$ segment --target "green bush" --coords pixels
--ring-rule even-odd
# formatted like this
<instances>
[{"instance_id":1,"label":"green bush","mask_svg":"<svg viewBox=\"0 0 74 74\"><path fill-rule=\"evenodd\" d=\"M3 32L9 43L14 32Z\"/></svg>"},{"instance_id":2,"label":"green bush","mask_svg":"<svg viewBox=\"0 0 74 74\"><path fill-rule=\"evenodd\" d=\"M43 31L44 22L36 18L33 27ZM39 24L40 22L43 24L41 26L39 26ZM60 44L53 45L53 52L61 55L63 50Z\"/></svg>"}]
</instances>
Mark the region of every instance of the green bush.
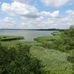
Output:
<instances>
[{"instance_id":1,"label":"green bush","mask_svg":"<svg viewBox=\"0 0 74 74\"><path fill-rule=\"evenodd\" d=\"M24 37L18 36L0 36L0 41L8 41L19 40L24 39Z\"/></svg>"},{"instance_id":2,"label":"green bush","mask_svg":"<svg viewBox=\"0 0 74 74\"><path fill-rule=\"evenodd\" d=\"M74 49L70 51L70 56L67 57L67 60L71 63L72 63L73 74L74 74Z\"/></svg>"},{"instance_id":3,"label":"green bush","mask_svg":"<svg viewBox=\"0 0 74 74\"><path fill-rule=\"evenodd\" d=\"M57 33L50 35L52 36L40 37L34 39L34 40L43 44L42 46L46 48L59 50L65 52L67 52L73 49L74 49L74 28L69 28L71 29L64 30L60 32L55 32Z\"/></svg>"},{"instance_id":4,"label":"green bush","mask_svg":"<svg viewBox=\"0 0 74 74\"><path fill-rule=\"evenodd\" d=\"M32 56L31 55L29 51L30 46L29 48L28 46L26 47L20 44L16 46L18 47L9 47L11 48L3 47L0 43L0 74L43 74L44 73L43 66L41 63L41 61Z\"/></svg>"}]
</instances>

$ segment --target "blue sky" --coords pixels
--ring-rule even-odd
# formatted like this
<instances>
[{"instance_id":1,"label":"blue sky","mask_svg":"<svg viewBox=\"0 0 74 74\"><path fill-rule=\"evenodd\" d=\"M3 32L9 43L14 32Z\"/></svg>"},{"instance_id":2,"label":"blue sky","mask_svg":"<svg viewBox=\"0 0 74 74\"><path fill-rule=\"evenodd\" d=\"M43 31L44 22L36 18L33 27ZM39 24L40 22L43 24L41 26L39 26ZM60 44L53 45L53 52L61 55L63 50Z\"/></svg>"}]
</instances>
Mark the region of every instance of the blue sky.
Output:
<instances>
[{"instance_id":1,"label":"blue sky","mask_svg":"<svg viewBox=\"0 0 74 74\"><path fill-rule=\"evenodd\" d=\"M27 29L32 28L30 29L37 28L43 28L41 29L48 28L68 28L72 25L74 25L74 1L72 0L0 0L0 28L17 28L15 29L20 28L22 29L25 28L23 29L27 28L25 29L29 28Z\"/></svg>"}]
</instances>

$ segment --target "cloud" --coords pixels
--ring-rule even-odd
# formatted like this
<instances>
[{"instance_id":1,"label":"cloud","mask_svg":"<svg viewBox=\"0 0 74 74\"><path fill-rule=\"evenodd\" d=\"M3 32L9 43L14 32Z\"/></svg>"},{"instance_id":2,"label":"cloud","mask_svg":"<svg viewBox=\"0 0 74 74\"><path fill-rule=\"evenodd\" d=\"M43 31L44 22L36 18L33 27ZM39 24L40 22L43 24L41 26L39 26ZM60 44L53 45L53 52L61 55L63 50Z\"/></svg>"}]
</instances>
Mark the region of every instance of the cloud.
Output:
<instances>
[{"instance_id":1,"label":"cloud","mask_svg":"<svg viewBox=\"0 0 74 74\"><path fill-rule=\"evenodd\" d=\"M15 0L13 1L18 1L18 2L30 4L33 0Z\"/></svg>"},{"instance_id":2,"label":"cloud","mask_svg":"<svg viewBox=\"0 0 74 74\"><path fill-rule=\"evenodd\" d=\"M10 9L10 4L6 3L3 3L2 6L2 10L5 11L9 11Z\"/></svg>"},{"instance_id":3,"label":"cloud","mask_svg":"<svg viewBox=\"0 0 74 74\"><path fill-rule=\"evenodd\" d=\"M54 27L55 28L62 28L60 29L64 28L68 28L72 25L74 25L74 20L73 22L74 17L68 16L63 16L65 17L53 18L49 18L48 22L51 24L52 28Z\"/></svg>"},{"instance_id":4,"label":"cloud","mask_svg":"<svg viewBox=\"0 0 74 74\"><path fill-rule=\"evenodd\" d=\"M17 15L30 18L37 18L41 16L54 17L60 16L59 15L59 11L58 10L51 13L46 11L41 11L40 13L36 7L25 3L21 3L17 1L15 1L10 4L6 3L4 3L2 4L1 9L6 12L15 14L16 15Z\"/></svg>"},{"instance_id":5,"label":"cloud","mask_svg":"<svg viewBox=\"0 0 74 74\"><path fill-rule=\"evenodd\" d=\"M12 27L17 23L14 21L15 20L9 17L4 17L6 18L0 19L0 27L7 28Z\"/></svg>"},{"instance_id":6,"label":"cloud","mask_svg":"<svg viewBox=\"0 0 74 74\"><path fill-rule=\"evenodd\" d=\"M46 11L42 11L40 14L43 16L54 17L58 17L60 13L58 9L57 11L55 11L51 13Z\"/></svg>"},{"instance_id":7,"label":"cloud","mask_svg":"<svg viewBox=\"0 0 74 74\"><path fill-rule=\"evenodd\" d=\"M45 17L41 16L37 18L32 19L34 18L30 19L32 18L22 17L21 17L18 22L14 20L14 19L9 17L5 17L5 18L0 20L0 24L1 22L0 26L4 28L13 28L26 29L47 29L50 28L48 29L53 28L62 28L60 29L64 28L68 28L72 25L74 25L74 19L73 21L74 17L72 16L59 17L55 18L57 17L48 17L46 20Z\"/></svg>"},{"instance_id":8,"label":"cloud","mask_svg":"<svg viewBox=\"0 0 74 74\"><path fill-rule=\"evenodd\" d=\"M74 16L74 10L67 10L66 13L70 15Z\"/></svg>"},{"instance_id":9,"label":"cloud","mask_svg":"<svg viewBox=\"0 0 74 74\"><path fill-rule=\"evenodd\" d=\"M15 0L14 1L22 2L23 3L27 3L25 2L30 0Z\"/></svg>"},{"instance_id":10,"label":"cloud","mask_svg":"<svg viewBox=\"0 0 74 74\"><path fill-rule=\"evenodd\" d=\"M57 9L57 11L54 11L51 15L52 17L56 17L60 15L60 13Z\"/></svg>"},{"instance_id":11,"label":"cloud","mask_svg":"<svg viewBox=\"0 0 74 74\"><path fill-rule=\"evenodd\" d=\"M69 3L71 0L41 0L42 2L48 6L59 7L63 6Z\"/></svg>"},{"instance_id":12,"label":"cloud","mask_svg":"<svg viewBox=\"0 0 74 74\"><path fill-rule=\"evenodd\" d=\"M39 29L44 29L47 28L45 29L52 28L69 28L69 26L74 24L74 19L73 21L74 17L72 16L74 13L74 11L73 10L69 10L65 12L69 15L67 16L61 17L60 15L60 11L58 10L52 11L54 12L43 11L39 11L35 6L28 4L25 2L27 0L14 0L11 4L7 3L3 3L1 6L2 11L9 13L7 14L13 13L16 18L17 18L16 15L19 16L18 21L18 22L14 19L11 17L12 18L6 17L5 18L0 20L0 24L1 23L3 27L14 28L33 29L33 28L36 29L36 28ZM67 3L67 2L62 3L64 1L62 0L57 1L59 0L53 0L49 1L51 0L46 0L44 1L48 1L49 5L51 4L57 7L61 6ZM66 1L68 0L63 0ZM57 3L58 2L59 2L61 3Z\"/></svg>"},{"instance_id":13,"label":"cloud","mask_svg":"<svg viewBox=\"0 0 74 74\"><path fill-rule=\"evenodd\" d=\"M53 28L60 28L60 29L64 28L68 28L72 25L74 25L74 19L73 21L74 17L69 16L59 17L49 17L46 19L45 17L41 16L40 17L33 19L22 17L22 20L21 18L19 25L20 23L19 28L34 29L32 28L37 29L46 29L50 28L48 29ZM20 27L20 25L21 25L21 26Z\"/></svg>"},{"instance_id":14,"label":"cloud","mask_svg":"<svg viewBox=\"0 0 74 74\"><path fill-rule=\"evenodd\" d=\"M34 6L23 3L17 2L19 1L15 1L10 4L6 3L4 3L2 4L1 8L3 11L12 12L15 14L20 15L29 15L27 14L31 15L30 14L34 15L32 14L37 12L37 10Z\"/></svg>"},{"instance_id":15,"label":"cloud","mask_svg":"<svg viewBox=\"0 0 74 74\"><path fill-rule=\"evenodd\" d=\"M9 25L11 25L15 23L15 22L12 18L8 17L4 17L6 18L2 19L3 23L5 23Z\"/></svg>"}]
</instances>

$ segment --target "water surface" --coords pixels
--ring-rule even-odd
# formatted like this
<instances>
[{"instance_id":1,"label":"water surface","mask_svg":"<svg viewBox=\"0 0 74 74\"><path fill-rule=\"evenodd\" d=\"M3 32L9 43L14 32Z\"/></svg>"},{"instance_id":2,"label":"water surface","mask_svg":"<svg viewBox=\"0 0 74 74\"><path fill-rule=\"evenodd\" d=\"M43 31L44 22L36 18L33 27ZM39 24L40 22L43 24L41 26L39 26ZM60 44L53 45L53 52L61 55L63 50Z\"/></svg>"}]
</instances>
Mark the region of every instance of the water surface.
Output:
<instances>
[{"instance_id":1,"label":"water surface","mask_svg":"<svg viewBox=\"0 0 74 74\"><path fill-rule=\"evenodd\" d=\"M30 41L37 37L41 36L45 36L49 35L54 31L43 31L31 30L0 30L0 35L11 35L22 36L26 39L24 40Z\"/></svg>"}]
</instances>

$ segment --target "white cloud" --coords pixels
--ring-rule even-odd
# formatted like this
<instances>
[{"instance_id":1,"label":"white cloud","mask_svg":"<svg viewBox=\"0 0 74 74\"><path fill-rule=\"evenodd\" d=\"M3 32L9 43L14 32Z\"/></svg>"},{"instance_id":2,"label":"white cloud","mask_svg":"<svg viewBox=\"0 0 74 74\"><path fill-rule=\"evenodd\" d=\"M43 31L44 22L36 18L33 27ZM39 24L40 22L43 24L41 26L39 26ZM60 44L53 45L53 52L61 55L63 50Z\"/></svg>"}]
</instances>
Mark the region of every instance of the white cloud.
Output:
<instances>
[{"instance_id":1,"label":"white cloud","mask_svg":"<svg viewBox=\"0 0 74 74\"><path fill-rule=\"evenodd\" d=\"M74 14L74 11L70 10L66 12L69 14L71 14L71 15L63 17L60 17L60 11L58 10L51 12L43 11L39 12L37 8L32 5L30 5L26 3L25 2L25 0L24 1L24 2L22 2L23 0L16 0L11 3L12 4L7 3L3 3L1 7L1 8L4 12L11 13L12 13L20 17L21 18L18 18L19 21L18 22L14 21L14 19L7 17L1 20L0 21L0 22L4 28L5 27L20 28L28 29L31 28L29 29L38 28L68 28L69 26L74 24L74 19L73 21L74 17L70 16ZM61 0L57 1L59 0L53 0L49 1L51 0L45 0L49 2L48 3L53 5L57 7L61 6L67 3L68 2L65 2L63 1L68 1L66 0L62 1L64 0ZM63 2L64 2L65 3L61 3Z\"/></svg>"},{"instance_id":2,"label":"white cloud","mask_svg":"<svg viewBox=\"0 0 74 74\"><path fill-rule=\"evenodd\" d=\"M32 2L32 0L13 0L16 1L23 3L27 3L28 4Z\"/></svg>"},{"instance_id":3,"label":"white cloud","mask_svg":"<svg viewBox=\"0 0 74 74\"><path fill-rule=\"evenodd\" d=\"M60 7L68 3L69 3L70 0L41 0L43 3L49 6L58 7Z\"/></svg>"},{"instance_id":4,"label":"white cloud","mask_svg":"<svg viewBox=\"0 0 74 74\"><path fill-rule=\"evenodd\" d=\"M2 6L2 10L5 11L9 11L10 9L10 4L6 3L3 3Z\"/></svg>"},{"instance_id":5,"label":"white cloud","mask_svg":"<svg viewBox=\"0 0 74 74\"><path fill-rule=\"evenodd\" d=\"M12 2L11 4L5 3L2 4L2 10L8 12L8 13L12 13L18 15L25 17L32 18L37 18L41 16L54 17L58 17L59 15L59 11L58 10L51 13L46 11L43 11L39 12L37 8L31 5L25 3L21 3L17 1Z\"/></svg>"},{"instance_id":6,"label":"white cloud","mask_svg":"<svg viewBox=\"0 0 74 74\"><path fill-rule=\"evenodd\" d=\"M14 21L15 20L9 17L4 17L6 18L0 19L0 27L7 28L12 27L17 23Z\"/></svg>"},{"instance_id":7,"label":"white cloud","mask_svg":"<svg viewBox=\"0 0 74 74\"><path fill-rule=\"evenodd\" d=\"M22 2L30 1L28 0L15 0L13 1L18 1L24 3Z\"/></svg>"},{"instance_id":8,"label":"white cloud","mask_svg":"<svg viewBox=\"0 0 74 74\"><path fill-rule=\"evenodd\" d=\"M32 18L21 17L18 22L16 21L14 21L14 19L7 17L3 19L0 20L0 24L1 22L0 26L2 26L4 28L14 28L27 29L42 29L55 28L68 28L71 26L69 25L74 25L74 19L73 21L74 17L70 16L62 17L57 18L55 17L51 17L47 18L47 20L45 20L45 18L42 16L39 17L34 19L33 18L31 19Z\"/></svg>"},{"instance_id":9,"label":"white cloud","mask_svg":"<svg viewBox=\"0 0 74 74\"><path fill-rule=\"evenodd\" d=\"M74 16L74 10L67 10L66 13L70 15Z\"/></svg>"},{"instance_id":10,"label":"white cloud","mask_svg":"<svg viewBox=\"0 0 74 74\"><path fill-rule=\"evenodd\" d=\"M55 28L68 28L72 25L74 25L74 19L73 21L74 17L69 16L61 17L56 17L58 18L54 17L50 17L46 19L44 19L46 18L41 16L39 17L34 19L22 17L22 19L20 21L21 27L19 24L19 28L24 28L31 29L35 28L33 29L39 28L37 29L42 29Z\"/></svg>"},{"instance_id":11,"label":"white cloud","mask_svg":"<svg viewBox=\"0 0 74 74\"><path fill-rule=\"evenodd\" d=\"M51 13L46 11L42 11L40 14L43 16L54 17L58 17L59 15L59 11L57 11L59 10L55 11Z\"/></svg>"},{"instance_id":12,"label":"white cloud","mask_svg":"<svg viewBox=\"0 0 74 74\"><path fill-rule=\"evenodd\" d=\"M2 5L2 9L3 11L12 12L19 15L28 15L29 13L29 15L37 12L37 10L34 6L23 3L17 2L19 1L15 1L10 4L6 3L4 3Z\"/></svg>"},{"instance_id":13,"label":"white cloud","mask_svg":"<svg viewBox=\"0 0 74 74\"><path fill-rule=\"evenodd\" d=\"M52 28L54 27L55 28L68 28L72 25L74 25L74 20L73 22L74 17L68 16L64 17L54 18L49 18L48 23L49 21L49 25L50 23Z\"/></svg>"},{"instance_id":14,"label":"white cloud","mask_svg":"<svg viewBox=\"0 0 74 74\"><path fill-rule=\"evenodd\" d=\"M60 15L60 13L57 9L57 11L54 11L51 15L52 17L56 17Z\"/></svg>"},{"instance_id":15,"label":"white cloud","mask_svg":"<svg viewBox=\"0 0 74 74\"><path fill-rule=\"evenodd\" d=\"M8 17L7 17L3 19L3 21L9 24L13 24L14 22L14 20L12 18Z\"/></svg>"}]
</instances>

